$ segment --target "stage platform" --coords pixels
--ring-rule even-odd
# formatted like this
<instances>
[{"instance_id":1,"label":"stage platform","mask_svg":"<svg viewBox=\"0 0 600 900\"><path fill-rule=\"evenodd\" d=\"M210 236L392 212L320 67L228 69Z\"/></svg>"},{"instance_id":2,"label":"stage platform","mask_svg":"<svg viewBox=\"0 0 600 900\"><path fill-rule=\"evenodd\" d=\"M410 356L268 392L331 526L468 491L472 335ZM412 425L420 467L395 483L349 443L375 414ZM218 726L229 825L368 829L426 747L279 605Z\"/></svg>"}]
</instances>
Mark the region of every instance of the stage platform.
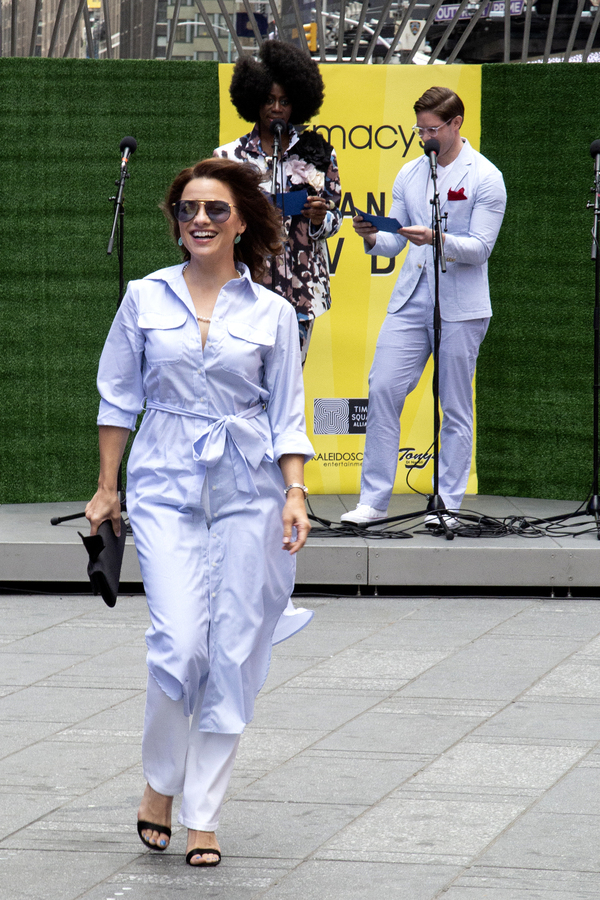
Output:
<instances>
[{"instance_id":1,"label":"stage platform","mask_svg":"<svg viewBox=\"0 0 600 900\"><path fill-rule=\"evenodd\" d=\"M316 586L368 588L369 593L396 587L404 593L411 588L437 587L482 590L486 588L507 588L512 592L538 590L543 593L600 595L600 544L595 533L581 534L576 537L548 537L528 538L512 535L495 538L457 537L452 541L425 531L421 518L410 522L411 538L404 540L355 536L310 537L306 548L298 556L297 585L300 590ZM0 585L51 584L74 588L77 583L86 586L86 554L77 532L87 533L87 522L81 518L52 527L50 518L82 511L83 503L7 505L0 506ZM501 519L511 516L533 516L542 518L575 511L578 503L477 495L466 497L461 510ZM311 504L316 515L337 522L343 512L354 507L358 499L353 495L311 496ZM128 537L121 580L130 589L141 588L141 577L133 539ZM421 498L411 495L396 495L392 499L388 515L416 512L423 508Z\"/></svg>"}]
</instances>

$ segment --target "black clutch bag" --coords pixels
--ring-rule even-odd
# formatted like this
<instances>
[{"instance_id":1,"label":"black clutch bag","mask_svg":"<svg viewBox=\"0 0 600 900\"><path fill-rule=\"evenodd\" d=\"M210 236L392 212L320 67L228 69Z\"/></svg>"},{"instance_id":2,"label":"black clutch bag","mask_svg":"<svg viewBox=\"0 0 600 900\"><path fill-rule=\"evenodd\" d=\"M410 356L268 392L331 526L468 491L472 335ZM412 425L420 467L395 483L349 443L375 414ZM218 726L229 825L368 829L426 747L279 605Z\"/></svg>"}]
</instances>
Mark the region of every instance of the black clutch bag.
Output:
<instances>
[{"instance_id":1,"label":"black clutch bag","mask_svg":"<svg viewBox=\"0 0 600 900\"><path fill-rule=\"evenodd\" d=\"M110 519L102 522L96 535L90 536L85 536L78 532L88 553L89 557L87 572L95 595L101 594L104 601L111 608L115 606L118 594L120 574L125 544L127 528L121 517L121 534L119 538L115 536Z\"/></svg>"}]
</instances>

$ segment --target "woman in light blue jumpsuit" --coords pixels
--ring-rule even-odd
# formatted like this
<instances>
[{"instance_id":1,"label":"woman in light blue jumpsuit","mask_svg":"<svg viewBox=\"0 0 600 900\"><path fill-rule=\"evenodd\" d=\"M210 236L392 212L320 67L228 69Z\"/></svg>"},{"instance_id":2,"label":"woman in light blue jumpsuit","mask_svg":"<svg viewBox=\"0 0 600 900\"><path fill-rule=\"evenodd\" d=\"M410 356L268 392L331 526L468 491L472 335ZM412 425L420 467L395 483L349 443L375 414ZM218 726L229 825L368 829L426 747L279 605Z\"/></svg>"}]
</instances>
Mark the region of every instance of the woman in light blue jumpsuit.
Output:
<instances>
[{"instance_id":1,"label":"woman in light blue jumpsuit","mask_svg":"<svg viewBox=\"0 0 600 900\"><path fill-rule=\"evenodd\" d=\"M273 631L294 587L295 553L303 545L310 528L304 506L303 464L314 454L305 433L303 391L295 314L287 301L256 283L267 255L278 250L280 227L277 214L258 188L260 175L234 161L211 159L183 171L173 182L164 206L185 262L130 283L107 339L99 367L101 469L98 489L86 510L94 534L101 521L110 518L116 532L121 520L115 478L127 438L145 401L146 411L128 461L127 502L152 621L147 636L149 674L142 754L147 787L138 814L138 833L146 846L163 851L169 843L172 797L183 792L179 821L189 829L186 861L192 865L217 865L221 858L215 830L241 733L252 717L255 698L268 673Z\"/></svg>"}]
</instances>

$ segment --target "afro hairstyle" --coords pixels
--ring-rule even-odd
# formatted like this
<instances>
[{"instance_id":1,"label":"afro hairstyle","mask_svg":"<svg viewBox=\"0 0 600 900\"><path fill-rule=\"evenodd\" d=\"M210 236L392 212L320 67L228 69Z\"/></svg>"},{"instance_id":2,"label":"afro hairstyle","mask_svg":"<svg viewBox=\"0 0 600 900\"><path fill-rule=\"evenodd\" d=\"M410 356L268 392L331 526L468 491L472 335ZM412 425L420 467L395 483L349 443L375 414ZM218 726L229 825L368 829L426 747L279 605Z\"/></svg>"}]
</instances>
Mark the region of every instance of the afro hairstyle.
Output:
<instances>
[{"instance_id":1,"label":"afro hairstyle","mask_svg":"<svg viewBox=\"0 0 600 900\"><path fill-rule=\"evenodd\" d=\"M324 96L324 86L318 65L311 57L294 45L276 40L268 40L262 43L259 53L260 61L248 56L240 57L236 63L230 87L231 100L241 118L252 123L258 122L260 108L267 100L274 82L284 89L292 108L290 120L294 124L301 124L306 122L319 112Z\"/></svg>"}]
</instances>

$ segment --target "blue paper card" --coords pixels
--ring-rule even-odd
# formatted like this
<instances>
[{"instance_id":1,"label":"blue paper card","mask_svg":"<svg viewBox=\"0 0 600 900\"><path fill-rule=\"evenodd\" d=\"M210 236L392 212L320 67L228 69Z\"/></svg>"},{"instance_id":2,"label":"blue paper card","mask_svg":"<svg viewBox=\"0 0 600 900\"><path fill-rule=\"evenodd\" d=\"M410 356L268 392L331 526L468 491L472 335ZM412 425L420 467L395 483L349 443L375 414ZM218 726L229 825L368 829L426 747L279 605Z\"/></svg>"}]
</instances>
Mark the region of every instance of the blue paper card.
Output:
<instances>
[{"instance_id":1,"label":"blue paper card","mask_svg":"<svg viewBox=\"0 0 600 900\"><path fill-rule=\"evenodd\" d=\"M276 205L283 211L286 216L298 215L302 213L308 197L308 193L305 189L300 191L294 191L276 194Z\"/></svg>"},{"instance_id":2,"label":"blue paper card","mask_svg":"<svg viewBox=\"0 0 600 900\"><path fill-rule=\"evenodd\" d=\"M367 221L373 225L380 231L395 233L402 227L397 219L382 216L378 216L367 213L355 208L356 214L361 216L366 221Z\"/></svg>"}]
</instances>

